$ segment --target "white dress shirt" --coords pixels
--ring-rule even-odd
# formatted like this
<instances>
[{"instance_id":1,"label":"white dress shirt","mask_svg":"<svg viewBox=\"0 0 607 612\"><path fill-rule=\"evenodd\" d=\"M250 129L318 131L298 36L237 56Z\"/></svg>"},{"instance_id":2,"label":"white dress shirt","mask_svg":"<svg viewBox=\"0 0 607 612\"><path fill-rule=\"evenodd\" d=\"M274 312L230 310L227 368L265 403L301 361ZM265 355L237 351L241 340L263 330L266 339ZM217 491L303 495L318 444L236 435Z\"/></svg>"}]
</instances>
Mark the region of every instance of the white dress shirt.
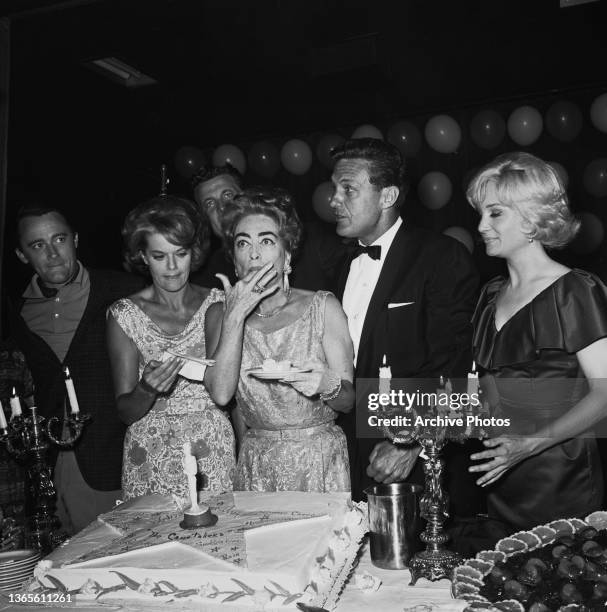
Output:
<instances>
[{"instance_id":1,"label":"white dress shirt","mask_svg":"<svg viewBox=\"0 0 607 612\"><path fill-rule=\"evenodd\" d=\"M399 216L395 223L381 236L371 244L381 246L381 252L380 259L374 260L366 254L361 254L352 261L343 294L342 305L347 316L350 335L354 346L354 365L356 365L359 346L363 327L368 307L390 247L399 228L402 224L402 220Z\"/></svg>"}]
</instances>

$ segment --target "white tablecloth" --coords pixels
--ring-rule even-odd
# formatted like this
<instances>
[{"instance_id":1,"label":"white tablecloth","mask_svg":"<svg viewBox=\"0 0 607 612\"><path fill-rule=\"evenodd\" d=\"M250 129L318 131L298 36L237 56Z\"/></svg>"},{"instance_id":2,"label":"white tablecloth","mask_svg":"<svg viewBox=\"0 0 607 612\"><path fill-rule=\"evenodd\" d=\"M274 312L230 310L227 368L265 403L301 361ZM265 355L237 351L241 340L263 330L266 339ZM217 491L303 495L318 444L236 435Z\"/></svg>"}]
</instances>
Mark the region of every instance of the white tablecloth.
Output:
<instances>
[{"instance_id":1,"label":"white tablecloth","mask_svg":"<svg viewBox=\"0 0 607 612\"><path fill-rule=\"evenodd\" d=\"M379 612L461 612L465 606L465 602L452 599L450 593L450 582L445 579L436 582L420 579L414 587L409 586L410 574L407 570L383 570L372 565L367 545L365 545L362 557L354 575L367 571L383 581L378 591L366 593L348 583L342 594L335 612L367 612L371 610ZM24 612L28 610L49 611L69 610L73 612L153 612L158 611L169 612L204 612L205 607L199 603L174 601L168 606L163 602L153 600L141 602L114 600L110 603L100 603L90 602L73 604L16 605L9 602L7 595L0 593L0 612Z\"/></svg>"}]
</instances>

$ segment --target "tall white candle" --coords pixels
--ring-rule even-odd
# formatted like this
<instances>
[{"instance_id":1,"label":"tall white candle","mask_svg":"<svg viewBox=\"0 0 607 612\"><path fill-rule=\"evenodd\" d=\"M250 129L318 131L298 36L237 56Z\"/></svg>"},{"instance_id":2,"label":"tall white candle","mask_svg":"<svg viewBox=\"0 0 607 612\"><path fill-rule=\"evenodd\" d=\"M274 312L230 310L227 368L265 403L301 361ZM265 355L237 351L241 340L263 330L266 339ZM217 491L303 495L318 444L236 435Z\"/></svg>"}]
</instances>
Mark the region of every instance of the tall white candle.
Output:
<instances>
[{"instance_id":1,"label":"tall white candle","mask_svg":"<svg viewBox=\"0 0 607 612\"><path fill-rule=\"evenodd\" d=\"M390 393L391 381L392 375L390 366L386 364L386 355L383 355L383 359L382 364L379 369L379 386L378 390L380 394L385 394Z\"/></svg>"},{"instance_id":2,"label":"tall white candle","mask_svg":"<svg viewBox=\"0 0 607 612\"><path fill-rule=\"evenodd\" d=\"M478 394L479 388L479 380L475 362L473 361L472 367L472 371L468 373L467 380L467 393L469 397L474 394Z\"/></svg>"},{"instance_id":3,"label":"tall white candle","mask_svg":"<svg viewBox=\"0 0 607 612\"><path fill-rule=\"evenodd\" d=\"M0 403L0 429L2 429L6 430L8 426L7 423L4 412L4 409L1 402Z\"/></svg>"},{"instance_id":4,"label":"tall white candle","mask_svg":"<svg viewBox=\"0 0 607 612\"><path fill-rule=\"evenodd\" d=\"M19 398L16 393L16 390L13 386L12 394L10 398L11 414L11 418L22 415L22 411L20 402Z\"/></svg>"},{"instance_id":5,"label":"tall white candle","mask_svg":"<svg viewBox=\"0 0 607 612\"><path fill-rule=\"evenodd\" d=\"M65 383L71 408L71 413L75 414L79 413L79 407L75 390L72 379L70 375L69 368L66 366L64 369L65 379Z\"/></svg>"}]
</instances>

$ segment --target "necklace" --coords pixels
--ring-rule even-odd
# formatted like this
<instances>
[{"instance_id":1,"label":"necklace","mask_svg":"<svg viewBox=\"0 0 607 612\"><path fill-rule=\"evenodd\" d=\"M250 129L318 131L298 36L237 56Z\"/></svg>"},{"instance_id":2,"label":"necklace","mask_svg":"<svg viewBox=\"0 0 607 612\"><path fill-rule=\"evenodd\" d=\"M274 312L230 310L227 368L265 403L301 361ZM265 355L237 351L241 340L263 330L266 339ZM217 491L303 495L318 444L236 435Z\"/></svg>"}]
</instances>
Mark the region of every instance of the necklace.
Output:
<instances>
[{"instance_id":1,"label":"necklace","mask_svg":"<svg viewBox=\"0 0 607 612\"><path fill-rule=\"evenodd\" d=\"M268 318L272 317L282 310L289 302L291 294L291 290L290 287L286 295L287 299L285 303L275 308L271 311L267 313L262 313L255 310L254 313L257 316L261 318Z\"/></svg>"}]
</instances>

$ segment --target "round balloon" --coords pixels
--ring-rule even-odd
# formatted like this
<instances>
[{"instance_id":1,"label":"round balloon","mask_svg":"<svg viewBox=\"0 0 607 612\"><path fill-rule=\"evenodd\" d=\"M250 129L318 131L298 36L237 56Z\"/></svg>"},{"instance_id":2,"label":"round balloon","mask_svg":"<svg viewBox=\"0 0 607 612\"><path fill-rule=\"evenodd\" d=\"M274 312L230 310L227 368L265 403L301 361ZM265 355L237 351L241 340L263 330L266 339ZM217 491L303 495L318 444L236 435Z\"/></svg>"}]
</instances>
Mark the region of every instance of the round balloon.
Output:
<instances>
[{"instance_id":1,"label":"round balloon","mask_svg":"<svg viewBox=\"0 0 607 612\"><path fill-rule=\"evenodd\" d=\"M236 146L231 144L223 144L215 149L212 160L215 167L224 166L227 162L234 167L243 175L246 173L246 163L244 155L240 149Z\"/></svg>"},{"instance_id":2,"label":"round balloon","mask_svg":"<svg viewBox=\"0 0 607 612\"><path fill-rule=\"evenodd\" d=\"M535 142L541 134L543 126L543 122L542 117L538 110L531 106L524 105L514 110L508 118L507 127L509 135L514 142L522 146L527 146Z\"/></svg>"},{"instance_id":3,"label":"round balloon","mask_svg":"<svg viewBox=\"0 0 607 612\"><path fill-rule=\"evenodd\" d=\"M598 249L604 238L604 227L602 222L595 214L588 212L581 212L578 216L581 223L580 229L578 234L571 244L571 247L574 252L581 254L588 254Z\"/></svg>"},{"instance_id":4,"label":"round balloon","mask_svg":"<svg viewBox=\"0 0 607 612\"><path fill-rule=\"evenodd\" d=\"M588 193L596 197L602 197L607 196L607 158L599 158L589 163L584 170L583 179L583 183Z\"/></svg>"},{"instance_id":5,"label":"round balloon","mask_svg":"<svg viewBox=\"0 0 607 612\"><path fill-rule=\"evenodd\" d=\"M425 127L425 137L429 145L438 152L445 153L451 153L456 151L461 141L461 129L457 122L451 117L447 115L437 115L429 120Z\"/></svg>"},{"instance_id":6,"label":"round balloon","mask_svg":"<svg viewBox=\"0 0 607 612\"><path fill-rule=\"evenodd\" d=\"M498 146L502 141L505 135L506 127L505 122L501 115L493 110L482 110L473 117L470 124L470 134L472 139L479 148L486 149L492 149Z\"/></svg>"},{"instance_id":7,"label":"round balloon","mask_svg":"<svg viewBox=\"0 0 607 612\"><path fill-rule=\"evenodd\" d=\"M583 119L581 110L577 105L569 101L563 100L556 102L550 106L546 113L546 129L555 139L565 142L570 142L578 136L582 128Z\"/></svg>"},{"instance_id":8,"label":"round balloon","mask_svg":"<svg viewBox=\"0 0 607 612\"><path fill-rule=\"evenodd\" d=\"M281 151L281 162L286 169L293 174L298 175L303 175L308 171L312 163L312 152L309 146L305 141L298 139L292 139L284 144Z\"/></svg>"},{"instance_id":9,"label":"round balloon","mask_svg":"<svg viewBox=\"0 0 607 612\"><path fill-rule=\"evenodd\" d=\"M355 139L360 138L373 138L383 140L383 135L381 131L376 127L372 125L368 124L363 124L355 129L352 134L351 138Z\"/></svg>"},{"instance_id":10,"label":"round balloon","mask_svg":"<svg viewBox=\"0 0 607 612\"><path fill-rule=\"evenodd\" d=\"M279 169L280 165L278 149L271 143L267 141L261 141L254 144L251 148L248 154L249 167L257 174L265 178L271 178L276 174Z\"/></svg>"},{"instance_id":11,"label":"round balloon","mask_svg":"<svg viewBox=\"0 0 607 612\"><path fill-rule=\"evenodd\" d=\"M598 96L592 103L590 111L591 121L596 128L601 131L607 133L607 92Z\"/></svg>"},{"instance_id":12,"label":"round balloon","mask_svg":"<svg viewBox=\"0 0 607 612\"><path fill-rule=\"evenodd\" d=\"M337 133L330 133L323 136L320 140L317 146L316 151L317 156L322 165L331 170L332 170L335 163L331 156L331 152L334 148L339 146L343 143L345 139Z\"/></svg>"},{"instance_id":13,"label":"round balloon","mask_svg":"<svg viewBox=\"0 0 607 612\"><path fill-rule=\"evenodd\" d=\"M336 221L335 215L330 205L331 200L334 192L334 187L331 181L326 181L319 184L314 191L312 196L313 208L317 215L324 221L335 223Z\"/></svg>"},{"instance_id":14,"label":"round balloon","mask_svg":"<svg viewBox=\"0 0 607 612\"><path fill-rule=\"evenodd\" d=\"M555 170L559 176L562 182L564 187L567 188L569 181L568 173L563 165L558 162L551 161L547 163L549 163Z\"/></svg>"},{"instance_id":15,"label":"round balloon","mask_svg":"<svg viewBox=\"0 0 607 612\"><path fill-rule=\"evenodd\" d=\"M465 246L470 253L472 253L474 249L474 241L469 231L464 228L457 226L453 226L444 230L442 233L453 238L457 240Z\"/></svg>"},{"instance_id":16,"label":"round balloon","mask_svg":"<svg viewBox=\"0 0 607 612\"><path fill-rule=\"evenodd\" d=\"M399 121L391 126L387 133L387 140L399 149L402 154L406 157L414 157L420 150L422 141L421 134L418 128L412 123L408 121Z\"/></svg>"},{"instance_id":17,"label":"round balloon","mask_svg":"<svg viewBox=\"0 0 607 612\"><path fill-rule=\"evenodd\" d=\"M451 181L444 173L436 171L431 171L424 175L421 179L418 185L418 194L421 202L428 208L432 210L437 210L447 204L451 197L452 191Z\"/></svg>"},{"instance_id":18,"label":"round balloon","mask_svg":"<svg viewBox=\"0 0 607 612\"><path fill-rule=\"evenodd\" d=\"M195 147L189 146L183 146L176 151L174 159L174 164L178 173L185 178L188 179L202 167L206 165L207 161L206 157L203 152Z\"/></svg>"}]
</instances>

